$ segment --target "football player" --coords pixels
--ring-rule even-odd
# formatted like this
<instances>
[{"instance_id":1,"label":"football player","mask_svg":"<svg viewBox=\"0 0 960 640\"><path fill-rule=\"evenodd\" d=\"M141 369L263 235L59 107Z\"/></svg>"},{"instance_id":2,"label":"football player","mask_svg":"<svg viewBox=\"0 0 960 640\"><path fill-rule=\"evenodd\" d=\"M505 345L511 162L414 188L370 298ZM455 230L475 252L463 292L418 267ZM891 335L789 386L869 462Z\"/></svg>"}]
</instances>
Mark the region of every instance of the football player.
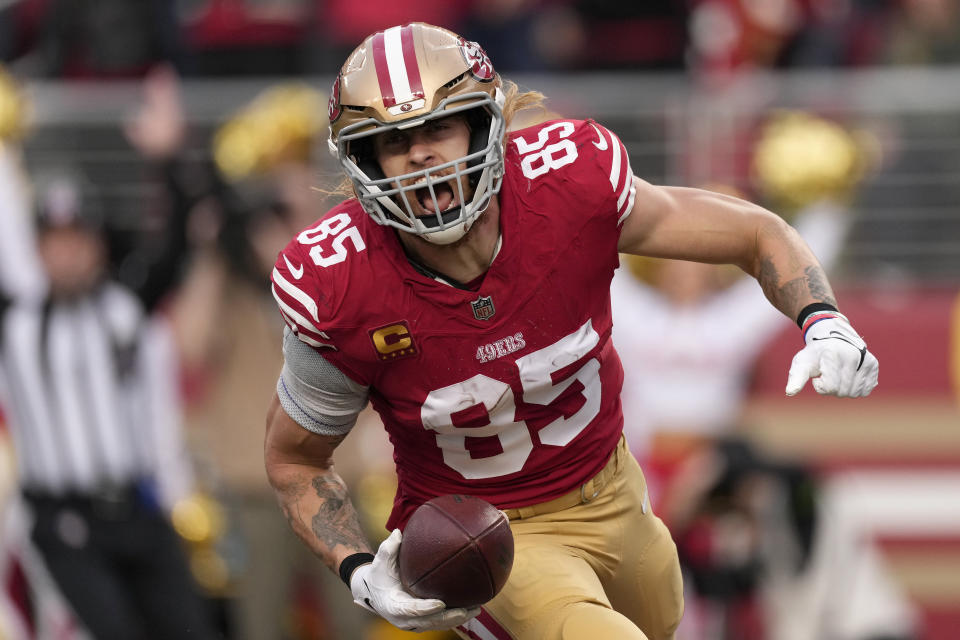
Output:
<instances>
[{"instance_id":1,"label":"football player","mask_svg":"<svg viewBox=\"0 0 960 640\"><path fill-rule=\"evenodd\" d=\"M877 361L840 311L821 268L798 234L777 216L744 200L695 189L654 186L632 175L626 150L615 134L593 121L561 119L506 133L517 108L539 98L501 81L481 47L441 28L415 22L371 35L350 55L333 85L329 106L330 144L356 193L297 235L279 256L272 275L274 295L288 327L283 344L286 361L269 414L265 450L267 472L293 529L349 586L356 602L403 629L455 628L463 638L671 638L683 611L682 592L676 549L667 529L649 507L643 474L622 439L621 364L612 345L609 287L619 252L738 265L756 278L772 304L800 324L806 344L790 368L786 392L795 395L811 376L817 392L841 396L866 396L877 384ZM505 588L480 610L447 609L441 601L414 598L399 586L396 558L405 522L417 506L436 495L461 492L483 498L507 512L515 538L515 564ZM373 552L331 458L368 401L379 412L394 449L399 486L387 527L394 532Z\"/></svg>"}]
</instances>

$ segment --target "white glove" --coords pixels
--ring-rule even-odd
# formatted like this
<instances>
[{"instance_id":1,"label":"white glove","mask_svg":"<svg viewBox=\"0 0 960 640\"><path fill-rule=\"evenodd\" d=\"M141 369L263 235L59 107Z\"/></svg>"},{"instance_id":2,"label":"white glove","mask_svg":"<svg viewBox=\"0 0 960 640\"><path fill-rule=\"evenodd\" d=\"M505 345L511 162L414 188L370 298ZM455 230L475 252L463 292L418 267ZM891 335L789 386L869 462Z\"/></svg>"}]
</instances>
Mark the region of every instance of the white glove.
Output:
<instances>
[{"instance_id":1,"label":"white glove","mask_svg":"<svg viewBox=\"0 0 960 640\"><path fill-rule=\"evenodd\" d=\"M808 328L805 335L806 346L793 357L785 392L792 397L804 387L808 379L813 378L813 387L820 394L844 397L868 396L878 383L878 359L866 349L865 343L852 327L845 317L839 314L834 314L830 317L817 321Z\"/></svg>"},{"instance_id":2,"label":"white glove","mask_svg":"<svg viewBox=\"0 0 960 640\"><path fill-rule=\"evenodd\" d=\"M459 626L480 613L480 608L466 609L446 609L442 600L417 598L404 591L399 579L397 560L401 539L401 531L396 529L382 542L372 563L363 565L354 570L350 580L350 584L355 603L379 615L398 628L412 631L445 630Z\"/></svg>"}]
</instances>

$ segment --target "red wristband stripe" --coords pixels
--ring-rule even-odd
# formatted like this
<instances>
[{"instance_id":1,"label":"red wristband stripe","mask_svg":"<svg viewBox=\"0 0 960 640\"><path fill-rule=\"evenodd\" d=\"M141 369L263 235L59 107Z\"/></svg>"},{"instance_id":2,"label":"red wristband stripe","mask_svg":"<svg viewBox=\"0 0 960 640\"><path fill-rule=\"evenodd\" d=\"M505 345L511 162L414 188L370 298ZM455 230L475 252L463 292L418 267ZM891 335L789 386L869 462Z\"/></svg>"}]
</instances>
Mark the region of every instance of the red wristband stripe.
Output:
<instances>
[{"instance_id":1,"label":"red wristband stripe","mask_svg":"<svg viewBox=\"0 0 960 640\"><path fill-rule=\"evenodd\" d=\"M807 318L804 322L802 329L802 337L805 341L806 334L810 327L811 327L818 322L826 319L842 317L842 315L838 313L826 311L821 312L816 312L807 317Z\"/></svg>"}]
</instances>

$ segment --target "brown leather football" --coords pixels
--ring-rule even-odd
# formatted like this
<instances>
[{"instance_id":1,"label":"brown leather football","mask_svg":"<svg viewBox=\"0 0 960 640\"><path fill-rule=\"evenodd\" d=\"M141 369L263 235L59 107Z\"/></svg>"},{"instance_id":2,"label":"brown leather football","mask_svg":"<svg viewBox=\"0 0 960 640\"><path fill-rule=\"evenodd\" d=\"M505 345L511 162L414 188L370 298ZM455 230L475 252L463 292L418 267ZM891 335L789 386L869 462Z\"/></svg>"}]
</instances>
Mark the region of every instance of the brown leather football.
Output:
<instances>
[{"instance_id":1,"label":"brown leather football","mask_svg":"<svg viewBox=\"0 0 960 640\"><path fill-rule=\"evenodd\" d=\"M509 521L502 512L482 499L464 495L443 495L424 503L413 514L404 529L398 559L400 579L405 590L419 598L439 598L450 608L479 606L491 600L505 584L513 564L514 546Z\"/></svg>"}]
</instances>

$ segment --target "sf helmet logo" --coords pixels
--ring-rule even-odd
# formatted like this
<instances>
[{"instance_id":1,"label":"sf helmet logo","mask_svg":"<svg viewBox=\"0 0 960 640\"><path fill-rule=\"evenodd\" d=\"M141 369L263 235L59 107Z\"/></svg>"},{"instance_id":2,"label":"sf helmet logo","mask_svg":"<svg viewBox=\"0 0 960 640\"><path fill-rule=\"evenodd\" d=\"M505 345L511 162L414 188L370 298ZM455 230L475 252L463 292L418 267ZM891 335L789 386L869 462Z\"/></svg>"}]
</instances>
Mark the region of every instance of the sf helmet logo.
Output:
<instances>
[{"instance_id":1,"label":"sf helmet logo","mask_svg":"<svg viewBox=\"0 0 960 640\"><path fill-rule=\"evenodd\" d=\"M341 76L338 74L332 86L328 106L328 117L331 124L335 122L340 116L342 112L342 109L340 105L340 92Z\"/></svg>"},{"instance_id":2,"label":"sf helmet logo","mask_svg":"<svg viewBox=\"0 0 960 640\"><path fill-rule=\"evenodd\" d=\"M460 47L466 61L471 67L471 72L474 77L481 81L489 81L493 79L495 74L491 61L483 49L477 43L460 38Z\"/></svg>"}]
</instances>

